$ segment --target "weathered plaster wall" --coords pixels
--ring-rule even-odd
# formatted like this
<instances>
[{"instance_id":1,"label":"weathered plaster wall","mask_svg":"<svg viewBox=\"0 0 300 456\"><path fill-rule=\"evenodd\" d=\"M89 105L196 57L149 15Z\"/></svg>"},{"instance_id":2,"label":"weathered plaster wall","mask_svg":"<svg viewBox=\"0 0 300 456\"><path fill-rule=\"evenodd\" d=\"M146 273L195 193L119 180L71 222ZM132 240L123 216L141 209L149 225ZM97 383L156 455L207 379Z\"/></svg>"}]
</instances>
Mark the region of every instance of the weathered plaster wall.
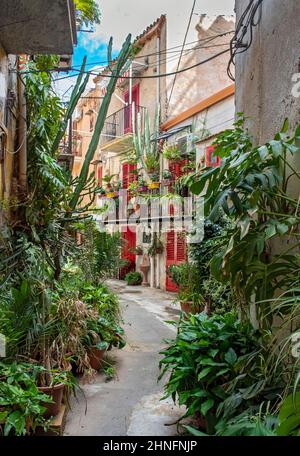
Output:
<instances>
[{"instance_id":1,"label":"weathered plaster wall","mask_svg":"<svg viewBox=\"0 0 300 456\"><path fill-rule=\"evenodd\" d=\"M293 83L292 78L295 73L300 73L300 0L264 0L261 9L261 19L259 25L254 29L253 42L250 49L236 58L236 104L237 112L244 112L249 119L247 125L256 143L263 143L273 138L275 133L279 131L286 117L289 118L291 130L300 122L300 98L295 98L292 94ZM249 0L236 0L237 22L248 4Z\"/></svg>"},{"instance_id":2,"label":"weathered plaster wall","mask_svg":"<svg viewBox=\"0 0 300 456\"><path fill-rule=\"evenodd\" d=\"M177 75L176 82L170 104L168 110L168 118L174 117L181 112L196 104L198 102L212 95L218 91L228 86L232 83L227 74L227 66L229 57L229 53L225 53L217 58L195 68ZM205 60L222 51L227 49L232 35L230 34L211 40L216 35L229 32L234 31L235 27L233 16L226 18L222 16L218 16L207 29L204 25L205 23L204 16L199 22L196 28L199 42L195 46L194 51L184 56L180 68L187 68ZM167 90L170 91L174 77L169 77Z\"/></svg>"}]
</instances>

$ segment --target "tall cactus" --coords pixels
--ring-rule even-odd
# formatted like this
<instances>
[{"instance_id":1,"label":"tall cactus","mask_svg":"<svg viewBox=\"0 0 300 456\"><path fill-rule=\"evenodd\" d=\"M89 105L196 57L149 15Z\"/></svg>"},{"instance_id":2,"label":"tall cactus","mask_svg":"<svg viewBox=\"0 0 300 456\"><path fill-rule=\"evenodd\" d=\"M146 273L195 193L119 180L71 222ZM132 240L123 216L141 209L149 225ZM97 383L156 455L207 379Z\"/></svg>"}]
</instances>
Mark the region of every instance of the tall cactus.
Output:
<instances>
[{"instance_id":1,"label":"tall cactus","mask_svg":"<svg viewBox=\"0 0 300 456\"><path fill-rule=\"evenodd\" d=\"M156 109L154 123L154 129L151 135L149 112L146 112L145 117L145 124L143 129L141 119L141 115L139 112L137 115L137 123L135 126L135 115L132 116L133 122L133 144L136 154L137 159L145 170L146 174L148 174L147 164L147 160L150 156L154 157L159 161L158 141L157 141L159 134L160 110L159 104Z\"/></svg>"},{"instance_id":2,"label":"tall cactus","mask_svg":"<svg viewBox=\"0 0 300 456\"><path fill-rule=\"evenodd\" d=\"M75 85L72 91L69 104L63 119L59 130L54 141L51 150L53 156L58 149L59 145L65 134L68 124L69 120L71 119L78 102L81 96L84 92L86 88L89 78L89 73L87 73L82 83L83 76L85 71L86 63L86 57L85 55L83 62L80 72Z\"/></svg>"},{"instance_id":3,"label":"tall cactus","mask_svg":"<svg viewBox=\"0 0 300 456\"><path fill-rule=\"evenodd\" d=\"M98 114L94 132L78 179L78 182L74 191L73 196L70 202L70 209L75 210L89 173L89 166L93 159L99 143L100 137L104 124L106 118L112 95L113 95L118 79L125 64L129 57L131 50L131 36L129 33L124 43L115 65L112 69L111 77L108 85L106 94L103 100ZM111 62L112 39L111 38L108 48L108 62Z\"/></svg>"}]
</instances>

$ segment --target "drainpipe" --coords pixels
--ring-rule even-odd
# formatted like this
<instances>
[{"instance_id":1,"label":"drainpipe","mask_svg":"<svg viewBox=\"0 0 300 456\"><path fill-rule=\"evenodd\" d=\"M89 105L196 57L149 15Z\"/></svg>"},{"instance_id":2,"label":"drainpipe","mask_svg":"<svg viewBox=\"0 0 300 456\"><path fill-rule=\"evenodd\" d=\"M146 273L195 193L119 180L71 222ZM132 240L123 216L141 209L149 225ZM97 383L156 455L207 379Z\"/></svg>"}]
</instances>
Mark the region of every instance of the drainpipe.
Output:
<instances>
[{"instance_id":1,"label":"drainpipe","mask_svg":"<svg viewBox=\"0 0 300 456\"><path fill-rule=\"evenodd\" d=\"M161 48L160 41L160 37L158 34L157 39L157 76L161 75L160 74L160 46ZM157 78L157 104L160 104L160 86L161 88L160 79L158 76Z\"/></svg>"},{"instance_id":2,"label":"drainpipe","mask_svg":"<svg viewBox=\"0 0 300 456\"><path fill-rule=\"evenodd\" d=\"M160 34L158 34L157 39L157 76L159 76L161 72L160 55L161 45L161 41ZM162 260L161 261L161 256L159 255L156 260L156 287L160 289L160 277L161 271L160 264ZM157 106L160 105L160 96L161 88L160 77L157 77ZM161 154L160 156L160 182L162 182L163 172L163 158ZM160 227L159 228L159 234L161 234ZM161 109L160 111L160 117L161 115Z\"/></svg>"},{"instance_id":3,"label":"drainpipe","mask_svg":"<svg viewBox=\"0 0 300 456\"><path fill-rule=\"evenodd\" d=\"M19 175L19 185L20 193L23 197L27 192L27 136L26 113L25 88L25 85L20 75L18 78L18 140L19 154L18 152ZM19 66L20 68L20 61Z\"/></svg>"},{"instance_id":4,"label":"drainpipe","mask_svg":"<svg viewBox=\"0 0 300 456\"><path fill-rule=\"evenodd\" d=\"M132 62L129 69L129 75L130 79L129 80L129 105L133 104L132 103L132 88L133 84L132 75L133 74L132 71Z\"/></svg>"}]
</instances>

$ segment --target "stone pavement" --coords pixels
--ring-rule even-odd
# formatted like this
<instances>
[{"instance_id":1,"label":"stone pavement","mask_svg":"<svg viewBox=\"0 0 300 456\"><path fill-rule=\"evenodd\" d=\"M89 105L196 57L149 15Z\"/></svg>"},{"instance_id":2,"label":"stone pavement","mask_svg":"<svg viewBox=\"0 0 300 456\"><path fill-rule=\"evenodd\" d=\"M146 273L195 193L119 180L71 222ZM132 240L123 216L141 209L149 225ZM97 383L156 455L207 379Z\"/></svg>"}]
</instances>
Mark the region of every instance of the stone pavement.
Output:
<instances>
[{"instance_id":1,"label":"stone pavement","mask_svg":"<svg viewBox=\"0 0 300 456\"><path fill-rule=\"evenodd\" d=\"M122 350L113 350L110 354L114 359L117 374L114 380L107 382L104 374L98 373L93 383L81 385L84 393L78 393L77 399L72 400L72 409L68 413L64 436L81 436L174 436L177 432L176 425L167 426L177 421L184 411L175 407L170 400L159 401L163 394L163 384L157 382L159 371L158 366L160 358L159 352L164 348L163 338L174 338L176 329L164 322L179 318L179 307L173 304L174 295L150 288L136 287L127 287L123 281L108 281L109 287L119 295L123 316L127 342L127 346Z\"/></svg>"}]
</instances>

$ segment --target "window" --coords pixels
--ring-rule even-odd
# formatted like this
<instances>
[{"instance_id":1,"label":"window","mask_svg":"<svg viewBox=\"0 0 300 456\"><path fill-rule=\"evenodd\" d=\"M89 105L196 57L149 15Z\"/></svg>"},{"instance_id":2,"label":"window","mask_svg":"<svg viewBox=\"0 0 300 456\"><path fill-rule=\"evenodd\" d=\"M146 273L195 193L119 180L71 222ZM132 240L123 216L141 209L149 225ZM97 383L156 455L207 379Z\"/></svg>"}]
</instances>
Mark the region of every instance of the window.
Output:
<instances>
[{"instance_id":1,"label":"window","mask_svg":"<svg viewBox=\"0 0 300 456\"><path fill-rule=\"evenodd\" d=\"M221 162L221 158L218 156L214 154L215 148L214 146L208 146L206 149L206 167L216 167L220 166Z\"/></svg>"}]
</instances>

